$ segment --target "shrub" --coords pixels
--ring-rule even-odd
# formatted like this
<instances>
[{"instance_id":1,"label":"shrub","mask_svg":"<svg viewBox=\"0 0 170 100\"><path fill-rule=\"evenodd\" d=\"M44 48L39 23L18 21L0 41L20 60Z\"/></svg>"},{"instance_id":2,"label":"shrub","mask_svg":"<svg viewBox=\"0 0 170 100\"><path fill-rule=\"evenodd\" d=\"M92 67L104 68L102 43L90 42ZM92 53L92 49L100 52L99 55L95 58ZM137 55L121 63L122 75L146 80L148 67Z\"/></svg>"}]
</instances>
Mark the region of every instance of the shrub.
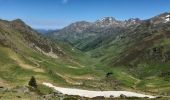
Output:
<instances>
[{"instance_id":1,"label":"shrub","mask_svg":"<svg viewBox=\"0 0 170 100\"><path fill-rule=\"evenodd\" d=\"M36 80L34 76L32 76L28 84L30 86L34 88L37 88L37 85Z\"/></svg>"}]
</instances>

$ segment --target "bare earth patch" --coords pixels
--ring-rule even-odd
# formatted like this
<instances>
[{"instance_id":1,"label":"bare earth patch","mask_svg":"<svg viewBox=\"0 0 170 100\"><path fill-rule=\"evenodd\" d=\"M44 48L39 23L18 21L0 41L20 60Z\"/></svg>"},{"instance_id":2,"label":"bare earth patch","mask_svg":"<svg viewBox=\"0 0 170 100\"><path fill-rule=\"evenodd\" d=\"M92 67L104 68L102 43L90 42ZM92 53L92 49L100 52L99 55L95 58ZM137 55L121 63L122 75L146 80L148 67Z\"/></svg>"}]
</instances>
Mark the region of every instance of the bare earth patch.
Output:
<instances>
[{"instance_id":1,"label":"bare earth patch","mask_svg":"<svg viewBox=\"0 0 170 100\"><path fill-rule=\"evenodd\" d=\"M0 86L9 87L10 85L4 80L0 78Z\"/></svg>"},{"instance_id":2,"label":"bare earth patch","mask_svg":"<svg viewBox=\"0 0 170 100\"><path fill-rule=\"evenodd\" d=\"M66 82L74 85L81 85L83 83L79 82L78 82L65 75L59 74L61 73L56 73L56 74L64 79L65 79Z\"/></svg>"},{"instance_id":3,"label":"bare earth patch","mask_svg":"<svg viewBox=\"0 0 170 100\"><path fill-rule=\"evenodd\" d=\"M78 69L78 67L70 66L67 67L69 68Z\"/></svg>"},{"instance_id":4,"label":"bare earth patch","mask_svg":"<svg viewBox=\"0 0 170 100\"><path fill-rule=\"evenodd\" d=\"M15 53L11 53L13 54L10 54L10 58L17 62L17 64L21 67L25 69L29 69L34 71L37 72L44 72L44 70L43 69L34 67L28 64L24 63L24 61L22 61Z\"/></svg>"},{"instance_id":5,"label":"bare earth patch","mask_svg":"<svg viewBox=\"0 0 170 100\"><path fill-rule=\"evenodd\" d=\"M51 47L51 51L47 53L42 50L42 49L36 46L36 49L45 55L50 57L53 58L58 58L58 56L54 53L52 48Z\"/></svg>"}]
</instances>

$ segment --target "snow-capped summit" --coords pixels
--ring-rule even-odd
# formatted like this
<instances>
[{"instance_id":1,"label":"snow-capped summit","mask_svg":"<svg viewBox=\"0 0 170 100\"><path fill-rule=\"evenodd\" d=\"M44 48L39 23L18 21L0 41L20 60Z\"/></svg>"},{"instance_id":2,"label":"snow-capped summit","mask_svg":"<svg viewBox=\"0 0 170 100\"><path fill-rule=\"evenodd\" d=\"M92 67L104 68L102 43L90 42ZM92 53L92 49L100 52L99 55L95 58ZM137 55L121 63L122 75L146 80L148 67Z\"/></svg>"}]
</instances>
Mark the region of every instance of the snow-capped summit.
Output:
<instances>
[{"instance_id":1,"label":"snow-capped summit","mask_svg":"<svg viewBox=\"0 0 170 100\"><path fill-rule=\"evenodd\" d=\"M128 26L140 23L142 21L138 18L130 18L129 20L125 20L126 26Z\"/></svg>"},{"instance_id":2,"label":"snow-capped summit","mask_svg":"<svg viewBox=\"0 0 170 100\"><path fill-rule=\"evenodd\" d=\"M166 13L161 14L150 19L150 22L155 25L158 24L162 23L166 23L170 21L170 13L164 12Z\"/></svg>"},{"instance_id":3,"label":"snow-capped summit","mask_svg":"<svg viewBox=\"0 0 170 100\"><path fill-rule=\"evenodd\" d=\"M165 16L165 23L170 21L170 14L169 14Z\"/></svg>"},{"instance_id":4,"label":"snow-capped summit","mask_svg":"<svg viewBox=\"0 0 170 100\"><path fill-rule=\"evenodd\" d=\"M118 26L120 25L120 21L117 21L115 18L111 17L105 17L101 19L96 21L95 24L96 25L100 27L105 27Z\"/></svg>"},{"instance_id":5,"label":"snow-capped summit","mask_svg":"<svg viewBox=\"0 0 170 100\"><path fill-rule=\"evenodd\" d=\"M106 21L110 21L111 22L117 20L115 18L111 17L105 17L100 20L97 20L102 22Z\"/></svg>"}]
</instances>

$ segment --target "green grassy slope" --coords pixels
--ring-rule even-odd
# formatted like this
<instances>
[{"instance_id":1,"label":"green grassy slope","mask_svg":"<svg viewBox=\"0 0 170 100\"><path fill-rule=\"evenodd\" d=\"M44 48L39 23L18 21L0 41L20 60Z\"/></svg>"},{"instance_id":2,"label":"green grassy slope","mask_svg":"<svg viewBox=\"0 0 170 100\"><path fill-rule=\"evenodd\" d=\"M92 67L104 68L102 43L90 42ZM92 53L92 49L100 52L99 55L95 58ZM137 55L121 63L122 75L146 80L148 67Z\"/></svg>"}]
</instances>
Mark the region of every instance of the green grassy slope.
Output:
<instances>
[{"instance_id":1,"label":"green grassy slope","mask_svg":"<svg viewBox=\"0 0 170 100\"><path fill-rule=\"evenodd\" d=\"M170 68L169 55L170 46L169 48L169 29L170 23L155 25L148 25L147 21L133 29L126 29L120 33L117 37L111 37L107 36L104 38L96 38L99 40L93 40L89 42L82 47L88 47L84 50L90 50L86 52L81 51L74 47L64 42L59 41L55 41L55 42L41 36L36 32L19 20L16 20L11 22L5 21L0 21L0 86L14 87L18 85L27 85L29 80L31 76L35 76L39 85L43 82L49 82L54 84L57 86L73 87L97 90L125 90L136 91L160 94L165 95L169 95L170 91L170 84L169 73ZM112 76L106 77L107 73L112 73ZM110 39L103 41L103 39L107 39L108 38ZM95 45L99 42L100 45ZM94 45L97 47L93 48ZM92 44L92 42L96 42Z\"/></svg>"},{"instance_id":2,"label":"green grassy slope","mask_svg":"<svg viewBox=\"0 0 170 100\"><path fill-rule=\"evenodd\" d=\"M43 82L50 82L57 85L66 86L74 86L84 88L97 89L101 86L97 84L100 82L105 85L105 82L101 82L105 76L105 75L109 70L103 71L105 70L101 70L95 65L97 64L95 60L91 60L91 58L87 55L67 44L62 42L57 42L57 44L55 44L49 40L42 37L36 33L36 32L19 20L16 20L11 22L5 21L1 21L0 24L0 54L1 56L0 61L1 77L0 75L1 81L1 86L7 86L11 87L19 85L27 85L27 84L29 80L32 75L36 77L37 81L41 84ZM57 55L57 58L54 58L48 55L47 54L52 51L50 51L50 47L54 50L52 55ZM106 87L107 90L110 87Z\"/></svg>"},{"instance_id":3,"label":"green grassy slope","mask_svg":"<svg viewBox=\"0 0 170 100\"><path fill-rule=\"evenodd\" d=\"M96 37L90 38L86 38L79 40L76 44L72 44L74 47L79 49L87 54L88 59L90 59L93 69L101 75L100 77L104 77L105 73L112 72L116 78L118 80L122 82L121 87L127 87L133 89L139 89L144 91L146 87L146 89L151 92L169 95L170 90L169 89L169 77L170 69L169 64L170 66L169 40L170 24L169 22L165 23L165 16L170 13L164 13L147 20L142 21L141 23L137 25L124 28L118 29L111 28L106 30L101 28L96 30L93 30L91 34L96 31L99 32ZM84 31L83 35L89 34L89 31ZM71 36L73 35L68 33L64 37ZM71 29L66 31L72 31ZM78 58L81 59L81 56ZM65 41L69 41L69 37L68 40ZM61 37L56 37L59 38Z\"/></svg>"},{"instance_id":4,"label":"green grassy slope","mask_svg":"<svg viewBox=\"0 0 170 100\"><path fill-rule=\"evenodd\" d=\"M101 46L96 49L86 52L89 55L99 63L108 66L112 67L113 71L116 68L123 69L126 74L134 77L139 81L135 82L134 88L138 88L142 90L148 89L147 90L149 91L169 95L170 91L169 86L170 88L169 82L170 84L169 72L170 68L169 51L169 41L170 23L162 23L154 25L155 24L151 24L150 20L147 20L133 30L129 29L125 30L126 31L117 36L117 38L108 43Z\"/></svg>"}]
</instances>

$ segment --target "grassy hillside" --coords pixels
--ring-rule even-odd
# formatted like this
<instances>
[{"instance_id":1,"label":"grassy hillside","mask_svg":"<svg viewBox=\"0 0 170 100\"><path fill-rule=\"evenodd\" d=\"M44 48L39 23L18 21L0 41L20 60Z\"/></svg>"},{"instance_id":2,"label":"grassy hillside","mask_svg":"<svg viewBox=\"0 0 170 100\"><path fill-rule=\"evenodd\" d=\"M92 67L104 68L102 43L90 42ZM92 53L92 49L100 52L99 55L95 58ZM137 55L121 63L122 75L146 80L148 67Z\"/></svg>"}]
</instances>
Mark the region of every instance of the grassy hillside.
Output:
<instances>
[{"instance_id":1,"label":"grassy hillside","mask_svg":"<svg viewBox=\"0 0 170 100\"><path fill-rule=\"evenodd\" d=\"M78 42L74 43L71 42L72 47L80 50L87 55L92 62L93 68L96 72L100 72L100 75L103 75L103 78L108 72L112 72L115 79L121 81L121 88L138 89L145 91L145 90L156 93L169 95L170 90L169 87L169 74L170 66L169 68L170 63L169 54L169 41L170 23L165 21L166 16L170 13L164 13L149 19L141 21L134 25L118 27L114 25L110 27L104 27L89 26L80 32L75 31L74 28L78 28L82 27L83 25L79 23L76 27L72 24L69 26L58 32L53 34L53 39L57 38L58 40L62 40L64 36L64 41L68 41L69 44L70 38ZM81 35L93 36L87 38ZM74 35L70 32L74 31ZM122 26L122 23L118 24ZM76 38L71 38L75 36Z\"/></svg>"},{"instance_id":2,"label":"grassy hillside","mask_svg":"<svg viewBox=\"0 0 170 100\"><path fill-rule=\"evenodd\" d=\"M84 88L95 89L99 90L100 86L104 85L103 89L107 89L111 88L109 87L104 80L106 73L110 71L109 69L101 70L100 67L103 69L105 66L101 65L98 68L96 60L91 59L89 56L74 48L68 44L63 42L59 42L55 43L41 36L20 20L15 20L10 22L1 20L0 25L0 39L1 43L0 47L1 61L0 59L1 68L0 66L1 76L1 86L5 86L14 87L20 85L27 85L29 80L31 76L35 76L39 84L43 82L50 82L57 85L64 86L72 86Z\"/></svg>"},{"instance_id":3,"label":"grassy hillside","mask_svg":"<svg viewBox=\"0 0 170 100\"><path fill-rule=\"evenodd\" d=\"M96 90L125 90L141 92L145 93L145 92L153 94L169 95L170 91L170 80L169 76L170 64L169 41L170 23L151 23L155 18L144 21L142 24L141 24L131 28L125 28L124 30L116 31L120 34L114 35L114 29L104 36L99 34L98 37L92 39L88 38L86 42L83 40L75 45L67 43L66 42L57 40L53 41L49 39L43 37L20 20L8 21L0 20L0 86L5 87L10 87L23 86L28 85L28 80L29 82L31 76L35 76L37 82L41 87L42 82L48 82L52 83L57 86L72 87Z\"/></svg>"},{"instance_id":4,"label":"grassy hillside","mask_svg":"<svg viewBox=\"0 0 170 100\"><path fill-rule=\"evenodd\" d=\"M128 75L132 75L134 77L138 79L135 88L139 88L142 90L146 89L153 92L158 92L161 94L165 94L169 95L170 89L169 90L170 84L169 71L170 69L169 64L170 66L169 57L169 33L170 27L169 29L170 24L168 23L161 23L154 25L151 21L151 20L155 20L155 18L152 19L147 20L137 27L133 29L128 29L121 33L114 39L110 42L101 46L100 46L96 49L86 52L89 55L94 59L96 59L99 63L104 64L113 68L113 69L118 68L122 68Z\"/></svg>"}]
</instances>

